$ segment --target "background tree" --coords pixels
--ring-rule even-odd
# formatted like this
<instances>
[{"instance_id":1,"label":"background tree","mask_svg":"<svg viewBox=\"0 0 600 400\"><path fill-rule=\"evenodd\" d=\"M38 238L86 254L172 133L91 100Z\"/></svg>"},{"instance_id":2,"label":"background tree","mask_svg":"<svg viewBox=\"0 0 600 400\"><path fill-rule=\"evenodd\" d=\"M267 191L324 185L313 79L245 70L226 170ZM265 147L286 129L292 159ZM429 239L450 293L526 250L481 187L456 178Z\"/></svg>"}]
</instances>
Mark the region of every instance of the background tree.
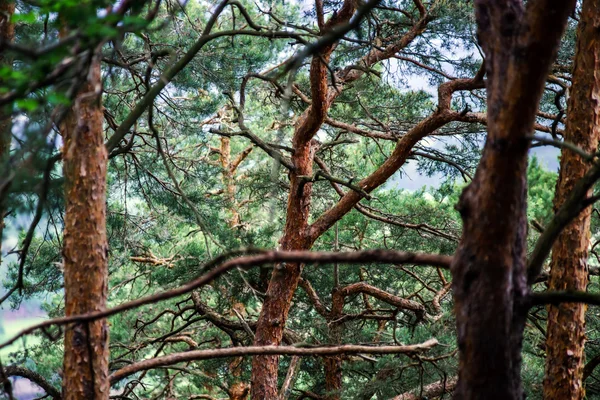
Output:
<instances>
[{"instance_id":1,"label":"background tree","mask_svg":"<svg viewBox=\"0 0 600 400\"><path fill-rule=\"evenodd\" d=\"M15 40L3 48L16 59L0 101L11 104L15 123L27 119L13 139L9 179L7 232L19 231L19 259L8 266L6 305L41 304L51 318L65 316L62 241L65 222L60 147L55 132L87 73L91 55L101 51L104 138L108 154L106 203L109 286L107 312L50 322L9 358L3 371L6 376L28 376L50 392L61 385L63 354L58 326L108 317L111 329L109 372L112 395L127 398L244 398L254 378L254 393L265 391L278 398L441 398L456 387L459 361L449 266L461 236L460 216L453 208L464 185L484 178L473 178L488 125L485 69L475 33L472 2L368 2L359 9L353 2L274 3L270 6L225 0L219 4L160 2L62 6L62 14L86 24L75 24L72 35L58 40L54 5L17 3ZM571 146L593 165L555 214L551 208L556 176L534 158L527 166L527 145L564 147L565 93L570 84L576 20L572 18L550 75L538 75L542 103L530 107L533 128L526 130L518 173L530 177L526 212L522 209L523 251L532 254L534 294L523 295L523 387L531 398L541 398L544 370L545 304L574 300L567 295L541 291L549 277L543 263L555 231L588 201L585 197L596 179L593 156ZM596 318L588 316L590 362L594 359ZM593 280L588 293L577 293L577 301L595 302ZM293 245L313 252L259 251ZM435 178L435 188L422 188L418 178L428 175ZM593 395L594 365L589 363L588 394ZM544 17L535 1L528 16ZM491 215L509 224L514 223L504 212ZM517 382L518 365L511 363L512 382ZM499 132L490 126L489 146ZM478 224L490 220L482 208ZM275 349L252 343L278 343ZM592 233L596 235L597 217L592 218ZM501 203L506 189L496 188ZM285 296L271 295L283 287Z\"/></svg>"},{"instance_id":2,"label":"background tree","mask_svg":"<svg viewBox=\"0 0 600 400\"><path fill-rule=\"evenodd\" d=\"M599 134L598 113L600 109L595 99L595 94L600 83L593 72L596 68L596 52L600 51L600 40L594 28L600 23L600 10L593 2L583 1L579 24L568 107L568 117L564 134L564 140L572 143L591 155L597 151ZM544 382L544 398L551 399L567 398L580 399L584 397L582 380L584 363L585 319L586 305L575 303L549 307L546 348L547 352L546 375ZM588 207L566 227L558 238L553 248L550 270L549 287L555 290L580 290L585 291L588 283L588 251L590 243L590 225L592 209ZM574 152L566 150L561 154L561 163L555 198L556 208L560 206L577 180L584 176L588 168L588 164L582 156ZM592 188L587 195L592 196Z\"/></svg>"}]
</instances>

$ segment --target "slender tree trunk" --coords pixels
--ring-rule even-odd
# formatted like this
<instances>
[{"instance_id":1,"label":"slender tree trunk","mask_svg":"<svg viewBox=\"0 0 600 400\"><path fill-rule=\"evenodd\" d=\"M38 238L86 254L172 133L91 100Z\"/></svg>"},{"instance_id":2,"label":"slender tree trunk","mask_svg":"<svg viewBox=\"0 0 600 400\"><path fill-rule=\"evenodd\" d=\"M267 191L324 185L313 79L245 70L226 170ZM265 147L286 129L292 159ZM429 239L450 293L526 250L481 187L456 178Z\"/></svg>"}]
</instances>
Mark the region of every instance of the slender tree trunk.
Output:
<instances>
[{"instance_id":1,"label":"slender tree trunk","mask_svg":"<svg viewBox=\"0 0 600 400\"><path fill-rule=\"evenodd\" d=\"M329 45L311 59L310 76L312 104L301 116L295 127L292 143L294 150L291 160L294 169L290 171L290 187L286 215L286 223L280 244L281 250L309 250L318 236L311 235L308 222L312 190L312 182L306 180L313 172L314 157L318 147L318 141L312 139L325 120L327 111L335 96L329 96L327 64L335 46ZM273 271L256 329L254 345L279 345L282 339L293 295L298 285L302 268L301 264L281 263ZM279 358L275 356L256 356L252 362L251 395L252 400L276 399L278 395L278 368ZM347 22L354 13L356 5L354 0L345 0L342 6L323 28L322 33L341 23Z\"/></svg>"},{"instance_id":2,"label":"slender tree trunk","mask_svg":"<svg viewBox=\"0 0 600 400\"><path fill-rule=\"evenodd\" d=\"M578 28L578 34L570 94L568 101L568 116L564 138L589 153L594 153L597 148L600 131L600 4L597 0L584 0ZM544 399L549 400L581 399L585 396L582 381L584 363L585 319L586 305L581 303L566 303L559 306L548 306L548 312L546 374L544 382ZM554 290L586 290L588 282L587 264L590 235L591 208L585 208L562 232L553 246L549 282L549 289ZM566 149L561 154L560 170L555 199L555 209L559 208L572 190L576 182L587 172L589 165L580 155Z\"/></svg>"},{"instance_id":3,"label":"slender tree trunk","mask_svg":"<svg viewBox=\"0 0 600 400\"><path fill-rule=\"evenodd\" d=\"M294 147L295 151L291 159L296 169L290 173L290 192L288 200L287 217L284 236L281 241L281 250L305 250L310 248L312 244L307 232L312 186L312 182L304 182L300 176L311 176L313 160L316 144L313 140L306 143L297 143ZM301 272L302 265L295 263L285 263L277 265L273 271L256 329L254 345L265 345L280 344L283 334L293 295L298 285ZM252 363L252 400L277 398L278 385L277 381L278 369L278 356L255 356Z\"/></svg>"},{"instance_id":4,"label":"slender tree trunk","mask_svg":"<svg viewBox=\"0 0 600 400\"><path fill-rule=\"evenodd\" d=\"M463 220L463 235L452 264L453 283L459 352L459 380L453 397L458 400L519 400L523 397L520 374L523 333L527 311L526 300L528 292L525 254L526 246L526 178L528 143L526 136L533 128L535 117L548 71L555 54L569 14L574 6L575 1L531 0L525 10L520 0L477 0L475 4L479 39L486 56L488 134L481 160L472 183L465 189L457 207Z\"/></svg>"},{"instance_id":5,"label":"slender tree trunk","mask_svg":"<svg viewBox=\"0 0 600 400\"><path fill-rule=\"evenodd\" d=\"M222 175L222 180L224 188L224 192L228 207L230 211L231 215L229 222L230 227L236 227L239 223L239 214L236 207L235 198L236 189L233 176L233 171L231 171L231 154L230 137L222 137L220 140L220 157L221 165L223 170Z\"/></svg>"},{"instance_id":6,"label":"slender tree trunk","mask_svg":"<svg viewBox=\"0 0 600 400\"><path fill-rule=\"evenodd\" d=\"M8 168L8 158L10 149L12 130L12 105L7 105L0 108L0 166L3 170L4 176L8 171L4 168ZM13 42L15 37L14 24L10 21L15 9L15 1L0 0L0 41L5 42ZM3 231L5 226L4 217L6 211L3 202L0 201L0 244L2 243ZM12 67L12 58L4 52L0 52L0 66L7 66ZM2 255L0 246L0 261Z\"/></svg>"},{"instance_id":7,"label":"slender tree trunk","mask_svg":"<svg viewBox=\"0 0 600 400\"><path fill-rule=\"evenodd\" d=\"M342 392L342 355L326 357L323 359L325 375L326 393L325 400L340 400ZM332 304L328 324L329 336L330 344L339 345L342 341L342 334L343 324L338 321L342 316L345 299L345 297L341 292L339 287L335 287L332 294Z\"/></svg>"},{"instance_id":8,"label":"slender tree trunk","mask_svg":"<svg viewBox=\"0 0 600 400\"><path fill-rule=\"evenodd\" d=\"M67 316L104 310L106 306L108 281L106 221L106 195L107 152L104 144L103 117L100 94L101 83L100 62L96 59L90 68L89 73L77 96L75 103L63 122L62 133L64 142L63 155L66 201L63 256L64 262L65 312ZM109 399L108 365L109 352L108 345L108 327L105 319L70 325L66 328L64 351L63 399L94 400Z\"/></svg>"}]
</instances>

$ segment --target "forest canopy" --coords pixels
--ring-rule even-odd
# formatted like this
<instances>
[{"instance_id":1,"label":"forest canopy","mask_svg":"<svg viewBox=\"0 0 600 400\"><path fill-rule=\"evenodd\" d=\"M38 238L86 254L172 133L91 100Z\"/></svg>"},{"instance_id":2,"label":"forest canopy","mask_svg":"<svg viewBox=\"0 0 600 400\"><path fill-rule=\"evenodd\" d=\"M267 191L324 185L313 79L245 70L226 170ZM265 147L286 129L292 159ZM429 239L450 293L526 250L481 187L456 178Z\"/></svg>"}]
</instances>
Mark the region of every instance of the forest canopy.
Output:
<instances>
[{"instance_id":1,"label":"forest canopy","mask_svg":"<svg viewBox=\"0 0 600 400\"><path fill-rule=\"evenodd\" d=\"M600 4L593 0L407 0L223 1L182 0L0 0L0 232L2 236L0 278L0 382L6 399L349 399L600 399L599 270L600 217L595 186L600 176Z\"/></svg>"}]
</instances>

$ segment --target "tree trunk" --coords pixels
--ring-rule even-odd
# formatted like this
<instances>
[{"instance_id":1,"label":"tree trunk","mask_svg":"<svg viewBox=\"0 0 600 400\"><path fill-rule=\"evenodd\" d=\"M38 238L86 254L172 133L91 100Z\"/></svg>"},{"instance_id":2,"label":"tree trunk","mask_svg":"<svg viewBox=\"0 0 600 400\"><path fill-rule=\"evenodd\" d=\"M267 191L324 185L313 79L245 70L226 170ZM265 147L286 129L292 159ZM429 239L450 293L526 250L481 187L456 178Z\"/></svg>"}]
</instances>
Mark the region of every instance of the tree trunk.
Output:
<instances>
[{"instance_id":1,"label":"tree trunk","mask_svg":"<svg viewBox=\"0 0 600 400\"><path fill-rule=\"evenodd\" d=\"M106 306L108 279L106 221L106 188L107 154L103 138L103 115L100 96L101 81L100 64L96 59L90 68L89 73L78 94L74 104L62 123L64 172L66 201L63 256L64 260L65 314L69 316L104 310ZM65 337L63 391L63 400L109 399L108 363L109 354L108 343L108 327L105 319L70 325L66 328Z\"/></svg>"},{"instance_id":2,"label":"tree trunk","mask_svg":"<svg viewBox=\"0 0 600 400\"><path fill-rule=\"evenodd\" d=\"M316 144L313 140L306 143L297 143L292 159L295 170L290 173L290 192L288 200L287 217L284 236L281 241L281 250L305 250L310 248L312 244L307 232L312 186L312 182L304 182L300 176L308 176L312 174L312 167ZM295 263L283 263L277 265L273 271L256 329L254 345L280 345L293 295L298 285L301 272L302 265ZM278 369L278 356L255 356L252 363L252 399L277 399L278 385L277 381Z\"/></svg>"},{"instance_id":3,"label":"tree trunk","mask_svg":"<svg viewBox=\"0 0 600 400\"><path fill-rule=\"evenodd\" d=\"M312 182L305 180L313 174L314 157L318 147L318 141L312 139L325 120L328 108L335 97L329 96L327 64L335 46L329 45L313 56L310 67L310 77L312 104L301 116L295 127L292 143L294 150L291 160L294 169L290 171L290 187L286 215L286 223L280 244L281 250L309 250L318 236L311 235L308 222L312 190ZM301 264L282 263L276 266L271 277L257 325L254 345L280 345L293 296L298 285L302 268ZM278 356L255 356L252 361L251 396L252 400L276 399L278 395ZM342 6L323 28L322 33L341 23L347 22L354 13L356 4L354 0L345 0Z\"/></svg>"},{"instance_id":4,"label":"tree trunk","mask_svg":"<svg viewBox=\"0 0 600 400\"><path fill-rule=\"evenodd\" d=\"M12 130L12 105L7 105L0 108L0 166L3 170L3 175L6 176L8 172L8 158L10 149ZM14 41L15 32L14 25L10 20L15 10L15 1L2 0L0 3L0 41L9 43ZM0 243L1 245L5 225L4 221L5 209L3 202L0 200ZM4 52L0 52L0 66L7 66L12 68L12 58ZM0 262L2 257L1 248L0 244Z\"/></svg>"},{"instance_id":5,"label":"tree trunk","mask_svg":"<svg viewBox=\"0 0 600 400\"><path fill-rule=\"evenodd\" d=\"M497 1L479 0L475 2L478 28L478 37L486 56L488 134L479 166L472 182L464 191L457 207L463 220L463 235L452 264L453 283L459 352L459 380L454 395L454 399L520 400L522 396L520 372L522 340L527 307L524 303L528 292L526 272L526 178L528 143L526 136L532 131L537 110L548 71L555 54L569 14L574 6L574 1L533 0L528 2L526 11L520 1L512 0Z\"/></svg>"},{"instance_id":6,"label":"tree trunk","mask_svg":"<svg viewBox=\"0 0 600 400\"><path fill-rule=\"evenodd\" d=\"M326 393L325 400L337 400L341 399L342 389L342 355L323 358L325 377ZM341 344L342 338L343 322L337 321L342 317L345 298L340 287L334 287L332 294L332 302L331 311L328 320L328 333L330 344L337 345Z\"/></svg>"},{"instance_id":7,"label":"tree trunk","mask_svg":"<svg viewBox=\"0 0 600 400\"><path fill-rule=\"evenodd\" d=\"M570 94L568 101L568 117L563 140L573 143L588 153L596 152L600 131L600 34L600 4L594 0L584 0L578 28L578 34ZM544 381L544 400L581 399L585 396L582 382L584 359L585 327L585 317L586 305L581 303L566 303L559 306L548 306L548 312L546 374ZM588 283L587 263L590 234L591 208L587 207L564 229L553 246L549 282L549 290L578 290L585 291ZM562 152L555 199L555 209L559 208L572 190L576 182L587 172L589 164L579 155L565 148Z\"/></svg>"}]
</instances>

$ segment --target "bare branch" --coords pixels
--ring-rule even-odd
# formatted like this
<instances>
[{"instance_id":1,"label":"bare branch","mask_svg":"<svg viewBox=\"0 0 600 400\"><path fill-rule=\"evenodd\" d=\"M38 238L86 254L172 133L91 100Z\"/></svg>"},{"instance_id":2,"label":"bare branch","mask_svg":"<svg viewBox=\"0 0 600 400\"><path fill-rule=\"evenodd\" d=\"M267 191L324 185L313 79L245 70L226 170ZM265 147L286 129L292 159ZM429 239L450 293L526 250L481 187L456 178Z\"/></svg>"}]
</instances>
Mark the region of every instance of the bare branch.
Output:
<instances>
[{"instance_id":1,"label":"bare branch","mask_svg":"<svg viewBox=\"0 0 600 400\"><path fill-rule=\"evenodd\" d=\"M553 218L546 226L543 233L541 234L531 255L528 262L528 283L530 284L536 281L537 276L541 273L544 262L549 254L554 242L562 231L570 222L574 218L586 207L590 205L587 197L589 191L598 179L600 179L600 163L596 162L588 171L575 185L570 194L555 214Z\"/></svg>"},{"instance_id":2,"label":"bare branch","mask_svg":"<svg viewBox=\"0 0 600 400\"><path fill-rule=\"evenodd\" d=\"M559 291L539 292L531 293L529 297L529 307L541 305L558 305L564 303L583 303L591 305L600 305L600 295L581 291L568 291Z\"/></svg>"},{"instance_id":3,"label":"bare branch","mask_svg":"<svg viewBox=\"0 0 600 400\"><path fill-rule=\"evenodd\" d=\"M184 362L220 358L262 355L322 356L327 356L343 354L413 354L429 350L438 344L437 339L431 339L420 344L403 346L377 346L347 345L323 347L268 346L254 346L188 351L145 360L124 367L114 372L109 379L113 384L137 372Z\"/></svg>"},{"instance_id":4,"label":"bare branch","mask_svg":"<svg viewBox=\"0 0 600 400\"><path fill-rule=\"evenodd\" d=\"M457 377L450 377L430 384L425 386L397 396L389 400L424 400L430 398L436 398L444 395L445 393L452 392L456 386L458 379Z\"/></svg>"},{"instance_id":5,"label":"bare branch","mask_svg":"<svg viewBox=\"0 0 600 400\"><path fill-rule=\"evenodd\" d=\"M448 269L452 260L451 256L402 252L390 250L372 250L352 252L322 252L300 251L270 251L250 250L245 252L254 252L259 254L239 257L227 260L233 253L228 253L218 257L206 264L202 270L212 269L190 282L180 287L137 299L106 310L80 315L51 319L25 329L0 345L0 349L7 347L21 337L41 329L56 325L64 325L76 322L90 321L118 314L124 311L180 296L209 283L225 273L236 268L246 269L266 264L287 262L292 263L308 263L321 264L338 262L343 263L379 263L428 265Z\"/></svg>"},{"instance_id":6,"label":"bare branch","mask_svg":"<svg viewBox=\"0 0 600 400\"><path fill-rule=\"evenodd\" d=\"M60 391L51 384L41 375L35 372L23 367L15 366L8 366L3 368L3 372L6 377L17 376L25 378L29 380L34 383L40 387L50 396L55 400L59 400L62 398Z\"/></svg>"}]
</instances>

